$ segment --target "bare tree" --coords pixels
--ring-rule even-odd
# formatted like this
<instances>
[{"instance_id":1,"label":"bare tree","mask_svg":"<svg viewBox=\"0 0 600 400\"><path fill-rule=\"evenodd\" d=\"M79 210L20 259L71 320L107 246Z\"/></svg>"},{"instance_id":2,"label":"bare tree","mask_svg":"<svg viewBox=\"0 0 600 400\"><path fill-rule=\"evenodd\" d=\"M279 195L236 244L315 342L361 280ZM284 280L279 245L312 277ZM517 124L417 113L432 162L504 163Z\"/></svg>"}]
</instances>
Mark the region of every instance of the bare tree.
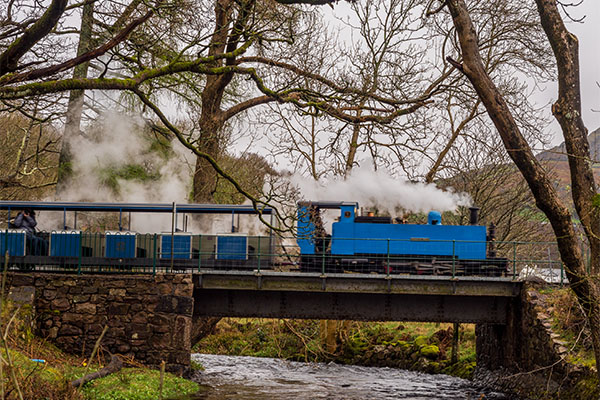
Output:
<instances>
[{"instance_id":1,"label":"bare tree","mask_svg":"<svg viewBox=\"0 0 600 400\"><path fill-rule=\"evenodd\" d=\"M4 10L6 18L0 36L0 99L9 108L32 98L54 105L64 104L66 91L87 91L93 95L99 93L129 93L140 100L143 111L152 112L198 157L194 184L197 201L208 201L215 187L216 177L215 170L227 179L234 179L218 166L218 158L223 149L222 130L229 121L250 109L266 103L287 103L300 109L313 109L348 123L389 122L398 116L422 107L428 100L429 94L415 92L413 96L391 97L384 91L375 90L368 93L346 81L345 76L323 69L313 69L311 64L306 62L311 56L297 50L319 40L319 32L311 30L317 17L314 10L293 4L328 4L329 0L310 0L273 2L254 0L239 2L216 0L209 9L206 2L176 0L169 2L131 2L124 4L112 1L97 3L94 11L97 40L89 51L76 53L74 45L52 53L47 49L62 48L53 45L70 34L74 37L82 32L66 26L66 16L89 2L67 6L67 2L56 0L45 6L33 1L28 14L13 12L14 1ZM157 104L165 94L171 95L179 105L195 104L200 111L196 132L179 132L167 118L167 112ZM74 68L89 62L91 67L87 77L72 77ZM369 98L365 112L356 113L356 98ZM30 3L23 0L17 3L25 9ZM208 20L197 15L208 15Z\"/></svg>"},{"instance_id":2,"label":"bare tree","mask_svg":"<svg viewBox=\"0 0 600 400\"><path fill-rule=\"evenodd\" d=\"M539 208L544 212L551 224L557 239L559 249L570 284L587 316L597 363L600 362L600 286L598 279L600 268L600 213L596 204L597 194L592 168L586 129L581 116L578 43L575 36L566 29L559 10L562 3L552 0L536 0L537 8L543 30L554 53L558 70L559 90L558 100L553 104L552 111L561 126L568 153L572 187L572 195L576 210L589 242L591 253L591 273L587 273L577 234L572 223L573 215L560 199L546 171L534 156L530 147L514 117L508 104L486 71L481 57L477 33L464 0L449 0L444 2L450 12L460 43L462 62L449 58L449 62L466 75L477 92L504 143L506 149L528 184Z\"/></svg>"},{"instance_id":3,"label":"bare tree","mask_svg":"<svg viewBox=\"0 0 600 400\"><path fill-rule=\"evenodd\" d=\"M317 180L325 174L347 176L360 162L363 156L371 158L375 169L382 163L390 166L405 154L419 147L416 143L416 129L411 129L421 117L410 117L423 109L420 104L406 108L401 112L394 114L394 118L371 118L369 114L386 112L387 106L371 96L379 94L410 104L411 99L421 98L428 106L432 103L439 88L452 71L438 71L426 62L426 52L431 44L419 17L421 9L419 1L370 1L352 3L353 13L349 20L339 19L334 37L308 42L319 50L313 60L322 69L335 67L334 60L345 60L349 67L339 72L341 80L348 85L358 88L350 104L343 106L348 115L341 116L318 107L296 110L277 105L270 105L269 118L264 118L261 122L271 124L279 134L270 142L279 155L286 155L300 171L305 171ZM328 90L322 85L310 87L315 91ZM345 38L352 34L352 43Z\"/></svg>"},{"instance_id":4,"label":"bare tree","mask_svg":"<svg viewBox=\"0 0 600 400\"><path fill-rule=\"evenodd\" d=\"M58 148L59 136L54 128L49 124L17 114L0 113L0 197L4 199L11 199L28 198L34 193L38 195L44 193L46 189L55 185L58 156Z\"/></svg>"}]
</instances>

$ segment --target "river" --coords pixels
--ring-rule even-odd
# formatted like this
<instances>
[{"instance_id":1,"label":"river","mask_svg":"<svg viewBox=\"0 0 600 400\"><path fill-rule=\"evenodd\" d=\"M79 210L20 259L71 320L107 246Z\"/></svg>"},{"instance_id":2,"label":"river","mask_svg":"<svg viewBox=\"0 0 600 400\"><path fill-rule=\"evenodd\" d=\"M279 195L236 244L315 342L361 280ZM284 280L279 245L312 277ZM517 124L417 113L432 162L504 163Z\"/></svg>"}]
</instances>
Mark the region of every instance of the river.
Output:
<instances>
[{"instance_id":1,"label":"river","mask_svg":"<svg viewBox=\"0 0 600 400\"><path fill-rule=\"evenodd\" d=\"M484 390L475 386L469 381L444 375L431 375L396 369L354 366L334 364L292 362L278 359L198 354L192 354L192 360L202 363L206 370L197 374L194 379L203 386L203 390L197 399L210 400L222 399L241 400L267 399L272 400L301 400L324 399L362 400L405 399L415 400L446 399L500 400L510 398L509 396Z\"/></svg>"}]
</instances>

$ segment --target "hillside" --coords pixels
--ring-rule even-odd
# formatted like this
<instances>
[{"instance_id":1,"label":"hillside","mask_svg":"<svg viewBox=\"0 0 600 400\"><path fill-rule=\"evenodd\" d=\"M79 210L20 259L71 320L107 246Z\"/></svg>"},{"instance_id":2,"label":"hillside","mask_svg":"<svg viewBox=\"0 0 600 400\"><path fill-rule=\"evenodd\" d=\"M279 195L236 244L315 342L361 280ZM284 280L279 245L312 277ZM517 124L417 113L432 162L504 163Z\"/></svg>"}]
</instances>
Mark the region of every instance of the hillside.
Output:
<instances>
[{"instance_id":1,"label":"hillside","mask_svg":"<svg viewBox=\"0 0 600 400\"><path fill-rule=\"evenodd\" d=\"M565 144L563 141L560 145L546 151L542 152L537 155L538 160L543 161L548 161L567 162L567 153ZM596 129L596 130L589 134L588 139L590 146L590 151L592 159L595 163L599 162L600 158L600 128Z\"/></svg>"},{"instance_id":2,"label":"hillside","mask_svg":"<svg viewBox=\"0 0 600 400\"><path fill-rule=\"evenodd\" d=\"M559 188L561 192L565 191L569 192L568 188L570 187L570 174L565 143L564 142L559 145L546 151L539 153L536 157L546 165L546 167L552 174L556 180ZM600 128L599 128L589 134L588 139L590 146L590 151L593 162L594 174L597 182L600 182Z\"/></svg>"}]
</instances>

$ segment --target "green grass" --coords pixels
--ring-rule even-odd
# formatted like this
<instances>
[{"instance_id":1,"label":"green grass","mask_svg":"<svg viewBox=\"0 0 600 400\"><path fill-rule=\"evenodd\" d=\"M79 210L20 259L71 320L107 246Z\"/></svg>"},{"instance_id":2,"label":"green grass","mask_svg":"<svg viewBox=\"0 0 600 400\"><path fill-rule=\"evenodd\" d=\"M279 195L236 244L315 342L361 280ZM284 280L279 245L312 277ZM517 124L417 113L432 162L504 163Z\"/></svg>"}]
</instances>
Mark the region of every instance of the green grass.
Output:
<instances>
[{"instance_id":1,"label":"green grass","mask_svg":"<svg viewBox=\"0 0 600 400\"><path fill-rule=\"evenodd\" d=\"M165 399L192 395L199 391L199 384L170 374L165 374L163 389L161 398L159 393L160 372L154 370L135 368L125 368L120 371L103 378L92 381L85 385L82 389L85 398L91 400L142 400ZM84 374L84 368L78 368L70 373L70 379L75 379Z\"/></svg>"},{"instance_id":2,"label":"green grass","mask_svg":"<svg viewBox=\"0 0 600 400\"><path fill-rule=\"evenodd\" d=\"M9 350L12 367L4 365L4 385L6 389L16 395L16 390L10 375L14 371L20 389L25 399L48 400L108 400L125 399L129 400L146 399L160 399L159 388L160 372L155 370L136 368L127 368L106 377L98 379L88 383L79 391L70 386L70 382L82 376L87 371L83 364L83 359L65 354L54 346L36 337L11 343L16 347ZM176 398L181 399L198 392L199 387L197 383L166 373L162 393L162 399ZM87 373L93 372L102 366L95 364L90 367ZM32 362L31 357L46 359L45 363ZM1 348L2 356L6 359L5 349Z\"/></svg>"}]
</instances>

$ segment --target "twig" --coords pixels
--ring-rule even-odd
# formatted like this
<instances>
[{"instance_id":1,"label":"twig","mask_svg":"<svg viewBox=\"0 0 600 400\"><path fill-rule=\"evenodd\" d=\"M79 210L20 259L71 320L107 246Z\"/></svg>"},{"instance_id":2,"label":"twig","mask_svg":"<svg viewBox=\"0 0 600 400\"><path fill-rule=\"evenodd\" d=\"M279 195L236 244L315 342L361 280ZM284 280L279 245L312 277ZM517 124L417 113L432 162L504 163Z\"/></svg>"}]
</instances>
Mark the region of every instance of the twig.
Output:
<instances>
[{"instance_id":1,"label":"twig","mask_svg":"<svg viewBox=\"0 0 600 400\"><path fill-rule=\"evenodd\" d=\"M3 344L6 354L6 358L7 364L11 367L10 370L11 374L10 376L13 383L14 387L17 391L20 400L23 400L23 396L15 373L15 367L14 369L12 358L11 358L7 342L7 337L9 332L10 326L19 312L21 307L18 307L11 317L6 326L3 336L2 340Z\"/></svg>"},{"instance_id":2,"label":"twig","mask_svg":"<svg viewBox=\"0 0 600 400\"><path fill-rule=\"evenodd\" d=\"M117 372L122 369L123 364L121 359L116 355L112 355L110 363L105 367L95 372L86 375L76 380L71 382L71 386L77 388L81 388L85 384L95 379L101 378L109 375L112 373Z\"/></svg>"},{"instance_id":3,"label":"twig","mask_svg":"<svg viewBox=\"0 0 600 400\"><path fill-rule=\"evenodd\" d=\"M96 342L89 360L90 360L87 365L85 370L84 377L86 376L89 369L90 364L94 357L100 345L100 343L103 337L108 329L108 325L105 325L101 334ZM84 382L83 379L82 379L78 388L80 390Z\"/></svg>"},{"instance_id":4,"label":"twig","mask_svg":"<svg viewBox=\"0 0 600 400\"><path fill-rule=\"evenodd\" d=\"M303 342L305 350L305 357L306 361L308 361L307 353L306 352L309 351L318 357L319 355L318 353L311 349L309 347L306 341L304 336L296 331L294 329L288 321L284 319L284 323L289 330ZM334 353L329 353L321 348L320 350L324 353L331 355Z\"/></svg>"},{"instance_id":5,"label":"twig","mask_svg":"<svg viewBox=\"0 0 600 400\"><path fill-rule=\"evenodd\" d=\"M159 392L159 399L162 400L163 398L163 389L165 370L165 362L164 359L161 363L160 369L160 373Z\"/></svg>"}]
</instances>

